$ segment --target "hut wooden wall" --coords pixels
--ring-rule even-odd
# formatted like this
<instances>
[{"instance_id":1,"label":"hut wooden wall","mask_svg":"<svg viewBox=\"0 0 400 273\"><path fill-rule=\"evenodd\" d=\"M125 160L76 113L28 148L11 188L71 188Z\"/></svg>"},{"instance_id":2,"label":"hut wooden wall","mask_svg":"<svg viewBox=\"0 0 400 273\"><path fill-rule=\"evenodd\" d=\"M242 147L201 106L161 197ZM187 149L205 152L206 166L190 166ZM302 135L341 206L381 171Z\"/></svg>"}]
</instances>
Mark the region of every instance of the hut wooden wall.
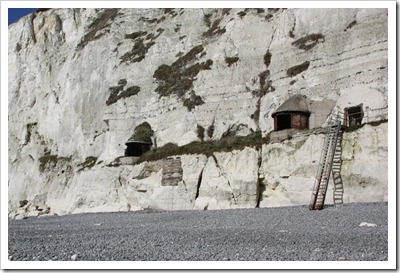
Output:
<instances>
[{"instance_id":1,"label":"hut wooden wall","mask_svg":"<svg viewBox=\"0 0 400 273\"><path fill-rule=\"evenodd\" d=\"M292 114L291 127L294 129L301 129L299 130L307 129L308 127L308 117L301 114Z\"/></svg>"}]
</instances>

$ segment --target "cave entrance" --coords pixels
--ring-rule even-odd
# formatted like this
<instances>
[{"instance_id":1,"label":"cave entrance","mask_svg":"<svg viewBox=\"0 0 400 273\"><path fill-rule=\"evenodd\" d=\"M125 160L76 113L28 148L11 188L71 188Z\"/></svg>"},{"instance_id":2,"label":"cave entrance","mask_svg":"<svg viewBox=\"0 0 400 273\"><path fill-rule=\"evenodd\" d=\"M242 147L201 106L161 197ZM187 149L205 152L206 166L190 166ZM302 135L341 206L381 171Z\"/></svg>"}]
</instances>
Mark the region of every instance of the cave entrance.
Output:
<instances>
[{"instance_id":1,"label":"cave entrance","mask_svg":"<svg viewBox=\"0 0 400 273\"><path fill-rule=\"evenodd\" d=\"M276 131L284 130L286 129L290 129L291 127L291 114L278 114L276 117Z\"/></svg>"},{"instance_id":2,"label":"cave entrance","mask_svg":"<svg viewBox=\"0 0 400 273\"><path fill-rule=\"evenodd\" d=\"M144 142L133 141L129 141L124 144L128 147L125 150L125 156L138 157L139 157L150 150L151 148L151 144Z\"/></svg>"},{"instance_id":3,"label":"cave entrance","mask_svg":"<svg viewBox=\"0 0 400 273\"><path fill-rule=\"evenodd\" d=\"M349 126L361 125L362 121L364 115L362 107L362 105L358 105L353 107L345 108L346 125Z\"/></svg>"}]
</instances>

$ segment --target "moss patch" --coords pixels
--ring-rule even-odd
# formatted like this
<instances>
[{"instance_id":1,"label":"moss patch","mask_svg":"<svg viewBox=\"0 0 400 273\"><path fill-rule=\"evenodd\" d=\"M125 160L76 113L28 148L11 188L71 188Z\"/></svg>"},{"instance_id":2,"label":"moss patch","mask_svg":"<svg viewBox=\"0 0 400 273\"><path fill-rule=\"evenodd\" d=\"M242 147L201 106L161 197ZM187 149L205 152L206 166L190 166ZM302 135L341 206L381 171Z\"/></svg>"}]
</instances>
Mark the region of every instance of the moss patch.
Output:
<instances>
[{"instance_id":1,"label":"moss patch","mask_svg":"<svg viewBox=\"0 0 400 273\"><path fill-rule=\"evenodd\" d=\"M56 155L45 155L39 158L40 165L39 166L39 170L40 172L44 172L47 169L54 168L56 165L58 160L58 156Z\"/></svg>"},{"instance_id":2,"label":"moss patch","mask_svg":"<svg viewBox=\"0 0 400 273\"><path fill-rule=\"evenodd\" d=\"M233 64L237 62L239 59L239 57L225 57L225 61L228 65L229 68L232 64Z\"/></svg>"},{"instance_id":3,"label":"moss patch","mask_svg":"<svg viewBox=\"0 0 400 273\"><path fill-rule=\"evenodd\" d=\"M116 16L117 16L120 9L115 8L113 9L105 9L103 13L98 16L88 27L88 31L77 46L77 50L80 50L84 48L89 42L97 39L101 37L104 33L97 35L98 32L110 26L110 22L113 21Z\"/></svg>"},{"instance_id":4,"label":"moss patch","mask_svg":"<svg viewBox=\"0 0 400 273\"><path fill-rule=\"evenodd\" d=\"M207 136L210 138L212 138L214 131L214 122L208 127L207 132Z\"/></svg>"},{"instance_id":5,"label":"moss patch","mask_svg":"<svg viewBox=\"0 0 400 273\"><path fill-rule=\"evenodd\" d=\"M269 51L268 49L267 51L263 58L264 62L264 63L268 69L269 66L271 61L272 55Z\"/></svg>"},{"instance_id":6,"label":"moss patch","mask_svg":"<svg viewBox=\"0 0 400 273\"><path fill-rule=\"evenodd\" d=\"M25 205L29 203L28 200L21 200L19 201L20 207L24 207Z\"/></svg>"},{"instance_id":7,"label":"moss patch","mask_svg":"<svg viewBox=\"0 0 400 273\"><path fill-rule=\"evenodd\" d=\"M211 13L209 14L205 14L203 20L207 27L211 27L211 19L212 15Z\"/></svg>"},{"instance_id":8,"label":"moss patch","mask_svg":"<svg viewBox=\"0 0 400 273\"><path fill-rule=\"evenodd\" d=\"M251 116L250 115L251 119L253 119L257 126L258 129L259 127L259 120L261 104L261 99L260 97L257 101L256 105L256 109L252 115Z\"/></svg>"},{"instance_id":9,"label":"moss patch","mask_svg":"<svg viewBox=\"0 0 400 273\"><path fill-rule=\"evenodd\" d=\"M162 9L165 15L166 14L167 14L171 16L172 18L178 15L178 11L177 13L176 9L172 8L164 8Z\"/></svg>"},{"instance_id":10,"label":"moss patch","mask_svg":"<svg viewBox=\"0 0 400 273\"><path fill-rule=\"evenodd\" d=\"M250 117L253 119L257 126L257 130L259 130L259 126L261 102L261 98L267 94L267 93L274 92L276 88L272 85L272 81L269 79L270 75L270 71L268 69L258 74L259 80L259 89L252 92L252 95L256 98L258 98L255 111ZM264 63L265 65L267 69L270 64L272 56L272 55L268 49L263 58Z\"/></svg>"},{"instance_id":11,"label":"moss patch","mask_svg":"<svg viewBox=\"0 0 400 273\"><path fill-rule=\"evenodd\" d=\"M276 91L274 86L272 86L272 82L273 81L269 80L270 72L269 70L265 70L259 74L259 82L260 86L259 90L255 91L253 91L253 96L260 98L264 96L265 94Z\"/></svg>"},{"instance_id":12,"label":"moss patch","mask_svg":"<svg viewBox=\"0 0 400 273\"><path fill-rule=\"evenodd\" d=\"M158 69L154 72L153 77L157 79L159 84L155 91L157 93L161 96L169 96L173 94L177 94L180 98L188 91L193 87L193 82L198 73L203 70L210 70L213 63L210 59L205 62L199 63L195 63L198 58L198 55L203 52L204 49L202 45L198 45L190 50L190 51L176 60L172 65L168 65L164 64L158 67Z\"/></svg>"},{"instance_id":13,"label":"moss patch","mask_svg":"<svg viewBox=\"0 0 400 273\"><path fill-rule=\"evenodd\" d=\"M243 11L241 11L236 14L239 15L241 19L245 16L246 16L247 12Z\"/></svg>"},{"instance_id":14,"label":"moss patch","mask_svg":"<svg viewBox=\"0 0 400 273\"><path fill-rule=\"evenodd\" d=\"M133 63L142 61L145 57L145 56L149 49L151 47L156 43L152 41L148 43L144 43L144 39L138 39L135 43L131 51L126 53L122 56L120 58L121 62L119 63Z\"/></svg>"},{"instance_id":15,"label":"moss patch","mask_svg":"<svg viewBox=\"0 0 400 273\"><path fill-rule=\"evenodd\" d=\"M118 167L122 165L122 164L120 160L121 157L118 157L116 158L111 162L108 164L104 166L108 167Z\"/></svg>"},{"instance_id":16,"label":"moss patch","mask_svg":"<svg viewBox=\"0 0 400 273\"><path fill-rule=\"evenodd\" d=\"M87 168L89 169L96 165L96 164L98 157L90 156L88 157L87 157L83 163L77 165L78 167L82 167L77 171L79 172Z\"/></svg>"},{"instance_id":17,"label":"moss patch","mask_svg":"<svg viewBox=\"0 0 400 273\"><path fill-rule=\"evenodd\" d=\"M126 86L125 85L127 84L127 80L125 79L121 79L118 81L118 85Z\"/></svg>"},{"instance_id":18,"label":"moss patch","mask_svg":"<svg viewBox=\"0 0 400 273\"><path fill-rule=\"evenodd\" d=\"M307 61L299 65L294 66L288 69L287 70L287 75L290 77L292 77L308 69L310 63L308 62L310 61Z\"/></svg>"},{"instance_id":19,"label":"moss patch","mask_svg":"<svg viewBox=\"0 0 400 273\"><path fill-rule=\"evenodd\" d=\"M203 127L199 125L197 125L197 135L203 142L205 135L205 131L204 127Z\"/></svg>"},{"instance_id":20,"label":"moss patch","mask_svg":"<svg viewBox=\"0 0 400 273\"><path fill-rule=\"evenodd\" d=\"M200 96L196 95L194 91L193 92L192 90L191 95L189 98L185 99L183 104L190 112L196 106L204 104L204 102Z\"/></svg>"},{"instance_id":21,"label":"moss patch","mask_svg":"<svg viewBox=\"0 0 400 273\"><path fill-rule=\"evenodd\" d=\"M350 29L356 25L357 23L357 21L355 20L351 22L344 30L345 32L349 29Z\"/></svg>"},{"instance_id":22,"label":"moss patch","mask_svg":"<svg viewBox=\"0 0 400 273\"><path fill-rule=\"evenodd\" d=\"M151 33L148 34L146 31L140 31L125 35L125 38L133 40L135 43L131 50L120 57L120 63L124 63L128 64L142 61L150 48L155 44L155 40L159 37L164 30L160 28L156 30L157 34Z\"/></svg>"},{"instance_id":23,"label":"moss patch","mask_svg":"<svg viewBox=\"0 0 400 273\"><path fill-rule=\"evenodd\" d=\"M370 123L365 123L357 125L353 125L348 127L344 127L344 130L346 133L353 132L363 127L367 124L371 126L378 126L383 123L387 123L388 121L388 119L382 119L384 120L369 122Z\"/></svg>"},{"instance_id":24,"label":"moss patch","mask_svg":"<svg viewBox=\"0 0 400 273\"><path fill-rule=\"evenodd\" d=\"M49 152L46 148L45 153L42 157L39 158L39 171L41 172L45 172L43 171L54 169L58 163L58 162L63 161L67 162L71 162L71 157L58 157L58 155L52 155L50 150Z\"/></svg>"},{"instance_id":25,"label":"moss patch","mask_svg":"<svg viewBox=\"0 0 400 273\"><path fill-rule=\"evenodd\" d=\"M176 24L174 30L175 32L179 32L182 26L182 24Z\"/></svg>"},{"instance_id":26,"label":"moss patch","mask_svg":"<svg viewBox=\"0 0 400 273\"><path fill-rule=\"evenodd\" d=\"M167 17L163 16L159 18L150 18L152 19L145 17L143 17L143 16L139 18L139 21L149 24L157 24L165 20L166 18Z\"/></svg>"},{"instance_id":27,"label":"moss patch","mask_svg":"<svg viewBox=\"0 0 400 273\"><path fill-rule=\"evenodd\" d=\"M124 98L129 97L135 95L140 91L140 87L136 86L133 86L129 87L119 95L119 98Z\"/></svg>"},{"instance_id":28,"label":"moss patch","mask_svg":"<svg viewBox=\"0 0 400 273\"><path fill-rule=\"evenodd\" d=\"M159 23L163 22L166 18L167 17L164 16L160 17L157 21L157 23Z\"/></svg>"},{"instance_id":29,"label":"moss patch","mask_svg":"<svg viewBox=\"0 0 400 273\"><path fill-rule=\"evenodd\" d=\"M264 90L266 86L266 82L267 82L270 75L270 71L269 70L265 70L259 74L260 92L256 94L252 94L255 95L258 97L263 97L261 96L265 95L265 92L263 92L263 88Z\"/></svg>"},{"instance_id":30,"label":"moss patch","mask_svg":"<svg viewBox=\"0 0 400 273\"><path fill-rule=\"evenodd\" d=\"M245 8L244 10L237 13L236 14L242 19L248 14L256 13L257 14L261 14L265 12L265 9L263 8ZM272 15L271 16L272 18Z\"/></svg>"},{"instance_id":31,"label":"moss patch","mask_svg":"<svg viewBox=\"0 0 400 273\"><path fill-rule=\"evenodd\" d=\"M207 156L211 156L214 152L229 152L235 150L241 150L247 147L251 147L260 148L264 144L269 143L269 135L262 139L261 132L256 132L246 136L240 137L236 136L228 137L215 141L201 141L203 142L196 141L180 147L174 144L169 143L160 148L154 149L143 155L139 158L138 163L146 161L154 161L169 157L174 155L195 154L203 154Z\"/></svg>"},{"instance_id":32,"label":"moss patch","mask_svg":"<svg viewBox=\"0 0 400 273\"><path fill-rule=\"evenodd\" d=\"M140 92L140 87L136 86L133 86L126 88L125 87L127 83L126 79L122 79L118 82L118 86L114 86L109 88L110 95L106 102L107 107L108 106L115 103L119 100L125 98L135 95Z\"/></svg>"},{"instance_id":33,"label":"moss patch","mask_svg":"<svg viewBox=\"0 0 400 273\"><path fill-rule=\"evenodd\" d=\"M319 43L325 41L324 38L325 37L321 34L311 34L304 37L300 38L292 43L292 44L300 49L306 50L310 50L311 49Z\"/></svg>"},{"instance_id":34,"label":"moss patch","mask_svg":"<svg viewBox=\"0 0 400 273\"><path fill-rule=\"evenodd\" d=\"M154 134L154 132L151 127L151 125L147 122L143 122L134 129L134 133L132 137L131 138L136 141L144 142L148 143L152 143L151 138Z\"/></svg>"},{"instance_id":35,"label":"moss patch","mask_svg":"<svg viewBox=\"0 0 400 273\"><path fill-rule=\"evenodd\" d=\"M27 133L25 137L25 143L29 143L30 141L33 129L37 124L37 122L33 123L31 123L27 124Z\"/></svg>"},{"instance_id":36,"label":"moss patch","mask_svg":"<svg viewBox=\"0 0 400 273\"><path fill-rule=\"evenodd\" d=\"M269 20L273 18L273 15L271 14L267 14L265 17L266 20L269 21L271 21Z\"/></svg>"},{"instance_id":37,"label":"moss patch","mask_svg":"<svg viewBox=\"0 0 400 273\"><path fill-rule=\"evenodd\" d=\"M139 32L135 32L130 34L125 34L125 39L130 39L134 40L143 36L147 34L147 32L145 31L137 31Z\"/></svg>"},{"instance_id":38,"label":"moss patch","mask_svg":"<svg viewBox=\"0 0 400 273\"><path fill-rule=\"evenodd\" d=\"M226 29L223 27L222 29L219 25L223 18L219 18L217 19L216 19L209 25L209 29L205 32L203 33L203 37L208 38L210 38L221 35L226 32Z\"/></svg>"},{"instance_id":39,"label":"moss patch","mask_svg":"<svg viewBox=\"0 0 400 273\"><path fill-rule=\"evenodd\" d=\"M223 8L222 11L222 15L224 15L224 16L229 14L232 9L233 8Z\"/></svg>"},{"instance_id":40,"label":"moss patch","mask_svg":"<svg viewBox=\"0 0 400 273\"><path fill-rule=\"evenodd\" d=\"M374 126L379 126L380 124L387 123L388 121L388 119L382 119L384 120L370 122L366 123L369 125L372 126L376 127Z\"/></svg>"}]
</instances>

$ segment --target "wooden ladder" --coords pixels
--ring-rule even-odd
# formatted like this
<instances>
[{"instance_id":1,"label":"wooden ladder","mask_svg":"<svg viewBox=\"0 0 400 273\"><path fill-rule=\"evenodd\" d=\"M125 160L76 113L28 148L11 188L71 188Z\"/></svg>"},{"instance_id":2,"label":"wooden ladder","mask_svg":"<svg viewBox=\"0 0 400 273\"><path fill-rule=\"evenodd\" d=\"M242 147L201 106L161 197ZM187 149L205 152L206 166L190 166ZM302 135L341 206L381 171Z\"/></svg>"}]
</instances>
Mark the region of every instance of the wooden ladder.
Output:
<instances>
[{"instance_id":1,"label":"wooden ladder","mask_svg":"<svg viewBox=\"0 0 400 273\"><path fill-rule=\"evenodd\" d=\"M332 167L335 161L335 155L340 154L341 157L341 150L337 150L337 146L338 142L341 138L341 122L339 114L336 117L330 116L326 132L326 136L324 142L319 163L316 177L309 207L310 210L319 210L323 209L330 175L332 171ZM340 192L339 184L342 185L341 177L339 182L338 180L337 192ZM340 169L339 171L339 178L340 176ZM336 183L335 186L336 189ZM343 185L342 188L343 191Z\"/></svg>"},{"instance_id":2,"label":"wooden ladder","mask_svg":"<svg viewBox=\"0 0 400 273\"><path fill-rule=\"evenodd\" d=\"M334 158L332 164L332 174L334 186L333 197L334 204L343 204L343 197L344 191L343 184L341 176L342 156L342 131L340 131L338 136L336 148Z\"/></svg>"}]
</instances>

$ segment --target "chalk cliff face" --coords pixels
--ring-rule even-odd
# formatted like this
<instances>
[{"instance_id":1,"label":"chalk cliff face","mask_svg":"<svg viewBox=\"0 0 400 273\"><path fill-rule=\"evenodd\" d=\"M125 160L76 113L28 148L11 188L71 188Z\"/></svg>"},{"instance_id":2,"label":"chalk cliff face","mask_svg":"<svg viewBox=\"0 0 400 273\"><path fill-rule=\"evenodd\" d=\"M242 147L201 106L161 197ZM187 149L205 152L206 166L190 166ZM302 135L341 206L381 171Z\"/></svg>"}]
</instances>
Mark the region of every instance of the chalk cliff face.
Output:
<instances>
[{"instance_id":1,"label":"chalk cliff face","mask_svg":"<svg viewBox=\"0 0 400 273\"><path fill-rule=\"evenodd\" d=\"M265 137L275 128L271 115L284 101L297 94L306 95L310 104L309 129L315 129L324 125L331 110L344 111L345 107L360 106L364 114L362 123L371 123L343 135L342 172L345 193L344 202L387 200L387 122L387 72L387 9L255 9L52 9L28 15L9 27L9 208L10 216L144 209L215 209L308 204L324 136L315 131L283 141L208 155L192 155L172 156L169 162L162 160L131 165L114 164L117 158L124 155L125 143L142 123L147 123L151 126L153 147L173 143L180 146L197 141L215 141L227 136L245 136L258 131ZM166 171L174 164L182 168L170 180Z\"/></svg>"}]
</instances>

